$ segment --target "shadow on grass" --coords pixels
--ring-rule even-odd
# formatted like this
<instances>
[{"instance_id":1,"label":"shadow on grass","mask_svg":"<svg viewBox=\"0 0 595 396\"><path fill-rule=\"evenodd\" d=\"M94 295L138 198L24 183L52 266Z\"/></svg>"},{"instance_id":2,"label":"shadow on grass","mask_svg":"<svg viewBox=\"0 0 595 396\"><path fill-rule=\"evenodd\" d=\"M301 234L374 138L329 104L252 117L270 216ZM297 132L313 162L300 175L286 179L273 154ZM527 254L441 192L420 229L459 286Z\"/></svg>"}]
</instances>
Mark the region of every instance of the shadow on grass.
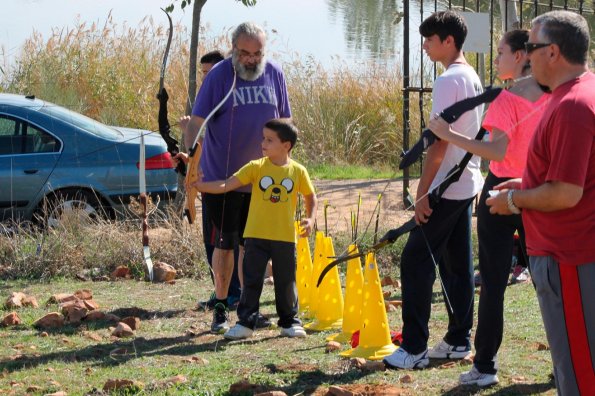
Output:
<instances>
[{"instance_id":1,"label":"shadow on grass","mask_svg":"<svg viewBox=\"0 0 595 396\"><path fill-rule=\"evenodd\" d=\"M214 341L197 344L192 341L192 336L184 335L176 337L167 337L148 339L141 337L130 340L117 340L113 342L91 345L82 348L50 353L39 355L18 355L13 358L5 359L0 361L0 372L4 370L11 372L26 369L53 362L89 362L97 366L117 366L139 358L157 355L167 355L183 357L203 352L224 351L228 342L220 338ZM203 336L207 332L199 334Z\"/></svg>"},{"instance_id":2,"label":"shadow on grass","mask_svg":"<svg viewBox=\"0 0 595 396\"><path fill-rule=\"evenodd\" d=\"M329 374L324 372L317 368L306 365L299 364L292 368L285 365L283 367L275 364L267 364L265 367L269 370L272 375L294 372L298 375L290 382L286 380L284 386L263 384L250 384L249 390L244 393L231 392L229 391L222 393L226 396L235 396L239 394L244 394L248 395L267 392L278 391L282 391L289 395L296 394L310 394L317 390L319 386L344 385L351 384L356 381L369 375L372 372L364 372L351 367L348 360L343 360L340 365L343 367L341 372Z\"/></svg>"},{"instance_id":3,"label":"shadow on grass","mask_svg":"<svg viewBox=\"0 0 595 396\"><path fill-rule=\"evenodd\" d=\"M512 384L495 390L488 395L494 396L515 395L529 395L540 394L550 390L555 389L555 384L553 379L546 383L522 384ZM459 396L476 395L479 389L477 386L459 385L442 394L448 396Z\"/></svg>"}]
</instances>

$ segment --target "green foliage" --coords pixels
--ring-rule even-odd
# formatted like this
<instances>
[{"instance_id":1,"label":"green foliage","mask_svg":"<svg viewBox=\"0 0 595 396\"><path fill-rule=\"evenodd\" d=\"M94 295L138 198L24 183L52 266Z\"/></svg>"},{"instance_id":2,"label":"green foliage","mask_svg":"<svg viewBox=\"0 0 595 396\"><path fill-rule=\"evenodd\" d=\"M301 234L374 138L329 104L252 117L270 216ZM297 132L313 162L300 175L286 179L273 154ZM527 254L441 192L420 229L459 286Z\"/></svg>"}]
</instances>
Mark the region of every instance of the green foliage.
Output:
<instances>
[{"instance_id":1,"label":"green foliage","mask_svg":"<svg viewBox=\"0 0 595 396\"><path fill-rule=\"evenodd\" d=\"M312 179L338 180L359 179L380 179L397 178L401 176L402 172L390 167L379 164L375 166L349 165L350 164L340 165L320 163L306 166Z\"/></svg>"},{"instance_id":2,"label":"green foliage","mask_svg":"<svg viewBox=\"0 0 595 396\"><path fill-rule=\"evenodd\" d=\"M279 337L277 329L257 330L251 340L230 342L208 332L212 312L193 310L197 298L207 298L211 288L194 280L178 279L175 285L151 284L133 281L105 282L83 282L55 278L50 282L4 281L0 297L4 300L11 291L21 291L37 297L41 307L16 310L24 323L16 327L0 328L2 343L0 350L0 393L24 394L27 388L34 385L42 389L30 393L45 394L63 391L70 395L104 394L100 391L108 379L127 379L142 383L144 395L228 395L232 384L245 380L254 386L250 394L282 389L286 394L324 395L331 385L347 388L354 385L394 385L408 395L482 395L555 394L555 386L550 375L552 368L548 350L539 350L537 344L547 344L534 291L530 283L511 286L507 291L505 303L504 339L498 359L500 384L487 389L457 386L458 375L471 367L463 365L442 366L447 361L433 361L430 369L368 372L358 369L335 353L324 353L325 338L334 332L315 332L300 340ZM105 321L86 322L52 330L44 338L31 324L45 313L59 310L57 305L46 306L45 302L53 293L71 293L79 289L90 289L101 310L123 317L131 315L141 318L141 325L133 338L119 339L110 336L113 323ZM436 281L430 324L430 344L437 342L445 333L448 323L444 302ZM261 300L261 311L275 319L273 287L265 286ZM400 330L402 325L399 312L387 313L390 330ZM379 261L379 267L396 280L397 268L384 261ZM400 299L400 289L388 286L382 289L391 295L388 299ZM171 378L182 375L185 381L173 384ZM400 382L404 374L412 377L412 383ZM8 314L8 310L0 308L0 315ZM237 315L231 312L232 322Z\"/></svg>"}]
</instances>

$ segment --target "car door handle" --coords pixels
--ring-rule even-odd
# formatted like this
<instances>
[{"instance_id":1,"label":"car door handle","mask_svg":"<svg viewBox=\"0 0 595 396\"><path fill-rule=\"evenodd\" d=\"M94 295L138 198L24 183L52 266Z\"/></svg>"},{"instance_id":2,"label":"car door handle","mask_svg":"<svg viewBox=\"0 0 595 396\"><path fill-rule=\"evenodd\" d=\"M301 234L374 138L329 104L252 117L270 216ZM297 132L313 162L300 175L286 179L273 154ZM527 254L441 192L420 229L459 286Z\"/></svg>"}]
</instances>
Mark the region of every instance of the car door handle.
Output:
<instances>
[{"instance_id":1,"label":"car door handle","mask_svg":"<svg viewBox=\"0 0 595 396\"><path fill-rule=\"evenodd\" d=\"M23 171L25 172L23 173L28 174L35 174L40 170L36 169L28 169Z\"/></svg>"}]
</instances>

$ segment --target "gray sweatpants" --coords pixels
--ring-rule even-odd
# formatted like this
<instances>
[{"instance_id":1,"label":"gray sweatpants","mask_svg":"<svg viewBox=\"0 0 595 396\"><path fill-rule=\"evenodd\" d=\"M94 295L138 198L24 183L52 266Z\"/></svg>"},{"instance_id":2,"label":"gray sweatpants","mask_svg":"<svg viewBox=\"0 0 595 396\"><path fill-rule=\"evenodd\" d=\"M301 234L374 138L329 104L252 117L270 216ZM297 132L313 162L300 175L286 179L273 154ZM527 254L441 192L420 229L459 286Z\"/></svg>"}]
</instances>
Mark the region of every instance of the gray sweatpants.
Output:
<instances>
[{"instance_id":1,"label":"gray sweatpants","mask_svg":"<svg viewBox=\"0 0 595 396\"><path fill-rule=\"evenodd\" d=\"M557 262L553 257L539 256L530 256L531 275L535 285L538 299L553 362L556 385L559 395L563 396L578 395L595 396L595 262L587 263L577 266L564 265Z\"/></svg>"}]
</instances>

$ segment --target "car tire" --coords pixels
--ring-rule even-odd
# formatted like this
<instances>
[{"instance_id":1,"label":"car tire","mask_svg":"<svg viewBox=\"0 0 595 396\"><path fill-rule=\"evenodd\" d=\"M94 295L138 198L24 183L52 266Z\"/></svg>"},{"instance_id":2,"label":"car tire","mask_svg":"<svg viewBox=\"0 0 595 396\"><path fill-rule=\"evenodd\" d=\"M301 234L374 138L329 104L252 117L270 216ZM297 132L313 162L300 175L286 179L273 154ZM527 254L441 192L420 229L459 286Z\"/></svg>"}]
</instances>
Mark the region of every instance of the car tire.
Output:
<instances>
[{"instance_id":1,"label":"car tire","mask_svg":"<svg viewBox=\"0 0 595 396\"><path fill-rule=\"evenodd\" d=\"M40 206L35 217L44 227L52 228L60 225L65 215L77 215L80 221L96 220L100 218L102 214L106 213L106 208L101 205L99 199L92 191L69 189L58 191L45 198Z\"/></svg>"}]
</instances>

